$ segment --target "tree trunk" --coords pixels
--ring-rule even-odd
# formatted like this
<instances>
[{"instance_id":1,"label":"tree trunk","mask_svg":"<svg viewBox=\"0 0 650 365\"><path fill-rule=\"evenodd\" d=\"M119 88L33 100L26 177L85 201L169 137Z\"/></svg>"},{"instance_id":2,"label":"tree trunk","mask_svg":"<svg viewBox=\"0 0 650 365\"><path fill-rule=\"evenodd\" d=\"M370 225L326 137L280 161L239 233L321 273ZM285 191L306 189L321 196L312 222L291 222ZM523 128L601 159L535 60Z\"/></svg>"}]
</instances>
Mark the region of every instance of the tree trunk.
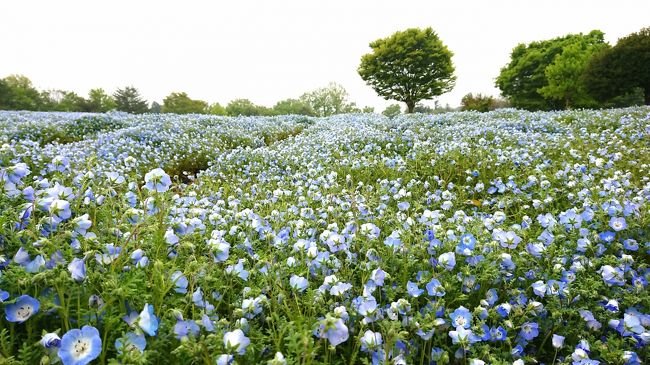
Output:
<instances>
[{"instance_id":1,"label":"tree trunk","mask_svg":"<svg viewBox=\"0 0 650 365\"><path fill-rule=\"evenodd\" d=\"M650 105L650 89L646 89L645 91L644 89L644 97L645 105Z\"/></svg>"},{"instance_id":2,"label":"tree trunk","mask_svg":"<svg viewBox=\"0 0 650 365\"><path fill-rule=\"evenodd\" d=\"M410 101L406 101L407 109L407 113L413 113L415 105L415 102Z\"/></svg>"}]
</instances>

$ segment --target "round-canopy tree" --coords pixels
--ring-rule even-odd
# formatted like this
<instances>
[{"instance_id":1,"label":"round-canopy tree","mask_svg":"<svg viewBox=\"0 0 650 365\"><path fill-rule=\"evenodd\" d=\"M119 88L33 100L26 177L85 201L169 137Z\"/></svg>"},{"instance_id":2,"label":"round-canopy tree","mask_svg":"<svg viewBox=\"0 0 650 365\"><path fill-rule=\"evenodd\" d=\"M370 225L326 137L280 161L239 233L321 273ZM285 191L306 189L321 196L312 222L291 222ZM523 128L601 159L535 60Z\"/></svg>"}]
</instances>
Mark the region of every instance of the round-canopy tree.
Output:
<instances>
[{"instance_id":1,"label":"round-canopy tree","mask_svg":"<svg viewBox=\"0 0 650 365\"><path fill-rule=\"evenodd\" d=\"M410 114L418 102L422 100L427 100L451 90L455 84L454 67L450 58L454 55L442 42L430 27L425 29L412 28L395 33L387 38L379 39L369 44L373 52L362 56L361 63L358 69L361 78L381 96L388 100L396 100L406 103L407 110Z\"/></svg>"}]
</instances>

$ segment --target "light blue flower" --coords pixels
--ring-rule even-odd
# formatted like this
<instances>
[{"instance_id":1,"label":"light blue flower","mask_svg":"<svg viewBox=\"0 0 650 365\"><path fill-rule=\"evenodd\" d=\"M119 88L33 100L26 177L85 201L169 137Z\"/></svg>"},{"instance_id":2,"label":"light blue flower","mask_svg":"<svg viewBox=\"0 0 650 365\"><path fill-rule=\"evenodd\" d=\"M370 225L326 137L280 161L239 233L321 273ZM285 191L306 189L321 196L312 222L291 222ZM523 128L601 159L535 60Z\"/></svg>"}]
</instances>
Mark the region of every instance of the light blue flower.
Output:
<instances>
[{"instance_id":1,"label":"light blue flower","mask_svg":"<svg viewBox=\"0 0 650 365\"><path fill-rule=\"evenodd\" d=\"M224 333L224 346L240 355L245 355L246 349L250 343L250 339L247 337L245 335L241 329L236 329L236 330Z\"/></svg>"},{"instance_id":2,"label":"light blue flower","mask_svg":"<svg viewBox=\"0 0 650 365\"><path fill-rule=\"evenodd\" d=\"M301 276L293 275L292 275L290 279L290 284L291 288L300 292L303 292L308 287L308 283L307 279Z\"/></svg>"},{"instance_id":3,"label":"light blue flower","mask_svg":"<svg viewBox=\"0 0 650 365\"><path fill-rule=\"evenodd\" d=\"M441 284L439 280L432 278L430 282L426 284L426 289L428 293L429 296L434 296L441 297L445 296L446 293L444 288Z\"/></svg>"},{"instance_id":4,"label":"light blue flower","mask_svg":"<svg viewBox=\"0 0 650 365\"><path fill-rule=\"evenodd\" d=\"M59 348L61 344L61 340L57 333L46 333L42 338L40 341L40 344L47 349Z\"/></svg>"},{"instance_id":5,"label":"light blue flower","mask_svg":"<svg viewBox=\"0 0 650 365\"><path fill-rule=\"evenodd\" d=\"M7 321L12 322L19 323L23 323L39 311L40 306L40 302L36 299L28 295L22 295L16 299L15 302L5 305L5 317Z\"/></svg>"},{"instance_id":6,"label":"light blue flower","mask_svg":"<svg viewBox=\"0 0 650 365\"><path fill-rule=\"evenodd\" d=\"M187 277L180 271L175 271L171 276L171 281L173 282L175 287L174 290L177 293L183 294L187 293L187 288L189 283Z\"/></svg>"},{"instance_id":7,"label":"light blue flower","mask_svg":"<svg viewBox=\"0 0 650 365\"><path fill-rule=\"evenodd\" d=\"M407 290L408 294L412 297L419 297L424 291L424 290L419 288L417 284L417 283L409 281L407 283Z\"/></svg>"},{"instance_id":8,"label":"light blue flower","mask_svg":"<svg viewBox=\"0 0 650 365\"><path fill-rule=\"evenodd\" d=\"M82 329L73 329L64 334L61 340L61 344L58 353L59 357L64 365L84 365L89 363L100 355L102 348L102 342L98 331L95 327L89 326L83 326Z\"/></svg>"},{"instance_id":9,"label":"light blue flower","mask_svg":"<svg viewBox=\"0 0 650 365\"><path fill-rule=\"evenodd\" d=\"M462 327L466 329L469 329L471 325L472 315L468 309L462 306L453 311L449 316L451 320L451 325L454 327Z\"/></svg>"},{"instance_id":10,"label":"light blue flower","mask_svg":"<svg viewBox=\"0 0 650 365\"><path fill-rule=\"evenodd\" d=\"M145 174L145 188L151 191L155 191L159 193L166 192L170 188L171 184L171 180L169 175L164 172L161 168L156 168Z\"/></svg>"},{"instance_id":11,"label":"light blue flower","mask_svg":"<svg viewBox=\"0 0 650 365\"><path fill-rule=\"evenodd\" d=\"M195 337L200 333L200 329L196 322L192 320L178 320L174 327L174 333L176 334L176 338L180 340L186 339L189 337Z\"/></svg>"},{"instance_id":12,"label":"light blue flower","mask_svg":"<svg viewBox=\"0 0 650 365\"><path fill-rule=\"evenodd\" d=\"M138 322L138 326L146 333L150 336L156 336L157 329L159 324L158 319L154 314L154 309L153 305L145 304L143 309L140 313Z\"/></svg>"},{"instance_id":13,"label":"light blue flower","mask_svg":"<svg viewBox=\"0 0 650 365\"><path fill-rule=\"evenodd\" d=\"M118 338L115 342L115 347L118 353L121 354L124 352L136 351L143 353L146 347L146 340L143 334L137 334L133 332L127 332L122 338Z\"/></svg>"},{"instance_id":14,"label":"light blue flower","mask_svg":"<svg viewBox=\"0 0 650 365\"><path fill-rule=\"evenodd\" d=\"M73 280L80 282L84 280L86 276L86 272L85 261L81 259L75 257L68 265L68 270L71 275Z\"/></svg>"},{"instance_id":15,"label":"light blue flower","mask_svg":"<svg viewBox=\"0 0 650 365\"><path fill-rule=\"evenodd\" d=\"M609 225L614 231L618 232L627 228L627 224L625 218L621 217L612 217L610 220Z\"/></svg>"},{"instance_id":16,"label":"light blue flower","mask_svg":"<svg viewBox=\"0 0 650 365\"><path fill-rule=\"evenodd\" d=\"M539 325L535 322L526 322L521 326L520 335L522 337L526 340L529 341L533 339L539 335Z\"/></svg>"},{"instance_id":17,"label":"light blue flower","mask_svg":"<svg viewBox=\"0 0 650 365\"><path fill-rule=\"evenodd\" d=\"M455 255L453 252L447 252L442 254L438 257L438 261L440 265L444 268L449 271L453 269L454 268L456 264L456 260Z\"/></svg>"},{"instance_id":18,"label":"light blue flower","mask_svg":"<svg viewBox=\"0 0 650 365\"><path fill-rule=\"evenodd\" d=\"M326 318L320 321L320 324L318 332L320 338L325 338L329 341L332 346L336 346L341 343L346 341L349 337L349 333L347 327L341 318L332 317L328 314Z\"/></svg>"},{"instance_id":19,"label":"light blue flower","mask_svg":"<svg viewBox=\"0 0 650 365\"><path fill-rule=\"evenodd\" d=\"M372 330L366 330L363 335L361 339L361 350L365 352L375 351L381 346L383 342L381 333L377 332L373 332Z\"/></svg>"},{"instance_id":20,"label":"light blue flower","mask_svg":"<svg viewBox=\"0 0 650 365\"><path fill-rule=\"evenodd\" d=\"M564 343L565 337L560 335L554 334L553 335L552 340L552 344L554 348L558 349L563 347L564 345Z\"/></svg>"}]
</instances>

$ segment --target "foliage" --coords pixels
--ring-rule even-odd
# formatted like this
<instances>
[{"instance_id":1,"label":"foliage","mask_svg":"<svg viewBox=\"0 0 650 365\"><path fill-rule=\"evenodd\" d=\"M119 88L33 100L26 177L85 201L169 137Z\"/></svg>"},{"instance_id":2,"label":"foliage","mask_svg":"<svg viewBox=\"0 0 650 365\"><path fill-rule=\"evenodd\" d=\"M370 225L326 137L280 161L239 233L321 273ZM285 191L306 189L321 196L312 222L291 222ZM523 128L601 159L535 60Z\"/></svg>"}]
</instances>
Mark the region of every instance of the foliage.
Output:
<instances>
[{"instance_id":1,"label":"foliage","mask_svg":"<svg viewBox=\"0 0 650 365\"><path fill-rule=\"evenodd\" d=\"M601 363L629 365L647 363L650 327L649 254L650 195L647 178L650 164L649 127L650 107L615 110L546 112L500 111L400 115L391 120L379 114L355 114L316 118L303 116L227 118L207 115L136 115L113 113L92 115L69 113L0 112L0 138L6 142L0 150L0 311L0 359L13 364L70 362L72 338L84 341L84 354L98 364L197 363L283 364L434 363ZM41 143L55 128L83 138L69 143Z\"/></svg>"},{"instance_id":2,"label":"foliage","mask_svg":"<svg viewBox=\"0 0 650 365\"><path fill-rule=\"evenodd\" d=\"M117 89L113 95L114 100L116 105L116 109L122 111L135 114L140 114L148 112L148 103L141 97L139 92L136 88L131 86L126 87Z\"/></svg>"},{"instance_id":3,"label":"foliage","mask_svg":"<svg viewBox=\"0 0 650 365\"><path fill-rule=\"evenodd\" d=\"M362 79L368 83L378 94L388 100L395 100L407 103L407 113L413 112L416 104L422 100L427 100L451 90L455 84L454 68L451 60L453 53L442 43L437 34L430 28L423 29L411 28L394 34L389 37L371 42L372 53L363 55L358 71Z\"/></svg>"},{"instance_id":4,"label":"foliage","mask_svg":"<svg viewBox=\"0 0 650 365\"><path fill-rule=\"evenodd\" d=\"M221 104L217 103L214 103L210 105L208 109L208 114L215 115L221 115L223 116L228 114L226 110Z\"/></svg>"},{"instance_id":5,"label":"foliage","mask_svg":"<svg viewBox=\"0 0 650 365\"><path fill-rule=\"evenodd\" d=\"M193 100L184 92L176 93L178 92L174 92L164 98L161 111L164 113L189 114L206 114L208 110L208 103L201 100Z\"/></svg>"},{"instance_id":6,"label":"foliage","mask_svg":"<svg viewBox=\"0 0 650 365\"><path fill-rule=\"evenodd\" d=\"M292 98L283 100L277 102L272 109L273 113L277 115L291 115L289 114L300 115L315 116L316 114L312 107L307 102L297 99L290 99Z\"/></svg>"},{"instance_id":7,"label":"foliage","mask_svg":"<svg viewBox=\"0 0 650 365\"><path fill-rule=\"evenodd\" d=\"M596 102L589 95L583 82L582 77L589 62L593 55L603 49L608 47L601 38L597 43L589 43L582 39L580 41L566 46L563 48L562 52L556 55L552 63L545 68L545 75L549 84L538 90L541 95L545 97L564 101L564 105L565 109L569 109L575 106L595 106Z\"/></svg>"},{"instance_id":8,"label":"foliage","mask_svg":"<svg viewBox=\"0 0 650 365\"><path fill-rule=\"evenodd\" d=\"M349 101L349 95L343 86L337 83L331 82L326 87L322 87L306 93L301 96L299 100L313 110L316 116L321 116L321 117L353 112L356 107L355 103Z\"/></svg>"},{"instance_id":9,"label":"foliage","mask_svg":"<svg viewBox=\"0 0 650 365\"><path fill-rule=\"evenodd\" d=\"M271 113L269 109L263 106L256 105L247 99L235 99L230 102L226 107L227 115L234 116L259 116L270 115Z\"/></svg>"},{"instance_id":10,"label":"foliage","mask_svg":"<svg viewBox=\"0 0 650 365\"><path fill-rule=\"evenodd\" d=\"M382 113L383 115L391 119L401 114L401 108L399 104L390 104Z\"/></svg>"},{"instance_id":11,"label":"foliage","mask_svg":"<svg viewBox=\"0 0 650 365\"><path fill-rule=\"evenodd\" d=\"M475 95L471 93L464 95L461 101L461 110L466 111L474 111L485 112L490 111L495 109L495 100L493 96L484 95L479 93Z\"/></svg>"},{"instance_id":12,"label":"foliage","mask_svg":"<svg viewBox=\"0 0 650 365\"><path fill-rule=\"evenodd\" d=\"M39 110L43 103L39 92L33 87L31 80L25 76L21 75L11 75L4 78L2 83L0 85L0 105L2 109L11 110Z\"/></svg>"},{"instance_id":13,"label":"foliage","mask_svg":"<svg viewBox=\"0 0 650 365\"><path fill-rule=\"evenodd\" d=\"M116 105L115 100L102 89L100 88L96 88L90 90L88 94L88 99L86 105L85 111L90 112L105 112L116 109Z\"/></svg>"},{"instance_id":14,"label":"foliage","mask_svg":"<svg viewBox=\"0 0 650 365\"><path fill-rule=\"evenodd\" d=\"M614 47L603 49L591 59L584 75L584 81L590 93L601 101L606 101L618 96L633 93L634 88L643 89L645 105L650 104L650 69L648 65L650 61L650 26L620 39Z\"/></svg>"},{"instance_id":15,"label":"foliage","mask_svg":"<svg viewBox=\"0 0 650 365\"><path fill-rule=\"evenodd\" d=\"M576 107L587 106L591 104L585 94L582 82L582 75L589 57L596 51L606 46L602 32L595 30L587 34L571 34L553 39L518 45L512 50L510 63L502 68L500 73L496 80L496 85L501 91L503 96L507 97L514 107L532 110L540 110L561 109L568 105ZM549 84L549 77L553 82Z\"/></svg>"}]
</instances>

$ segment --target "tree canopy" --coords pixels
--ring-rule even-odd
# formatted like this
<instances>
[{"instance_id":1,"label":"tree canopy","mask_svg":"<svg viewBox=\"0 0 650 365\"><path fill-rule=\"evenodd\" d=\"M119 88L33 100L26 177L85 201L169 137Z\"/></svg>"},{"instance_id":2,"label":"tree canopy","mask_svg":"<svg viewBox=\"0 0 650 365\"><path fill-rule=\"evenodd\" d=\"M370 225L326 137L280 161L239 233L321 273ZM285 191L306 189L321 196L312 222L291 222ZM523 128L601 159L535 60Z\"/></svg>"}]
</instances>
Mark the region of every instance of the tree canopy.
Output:
<instances>
[{"instance_id":1,"label":"tree canopy","mask_svg":"<svg viewBox=\"0 0 650 365\"><path fill-rule=\"evenodd\" d=\"M149 110L147 101L143 100L139 92L135 87L129 86L128 87L117 89L113 96L118 110L128 112L128 113L139 114L145 113Z\"/></svg>"},{"instance_id":2,"label":"tree canopy","mask_svg":"<svg viewBox=\"0 0 650 365\"><path fill-rule=\"evenodd\" d=\"M571 34L553 39L533 42L529 44L519 44L512 50L510 63L502 68L496 80L496 85L501 91L503 96L507 97L514 107L536 110L562 109L567 106L588 106L592 104L581 81L582 75L591 56L599 50L605 47L604 35L601 31L595 30L587 34Z\"/></svg>"},{"instance_id":3,"label":"tree canopy","mask_svg":"<svg viewBox=\"0 0 650 365\"><path fill-rule=\"evenodd\" d=\"M634 93L635 88L643 89L645 105L650 105L650 26L618 40L617 44L613 47L603 49L592 58L586 68L583 79L586 86L590 93L600 101L606 101L615 97Z\"/></svg>"},{"instance_id":4,"label":"tree canopy","mask_svg":"<svg viewBox=\"0 0 650 365\"><path fill-rule=\"evenodd\" d=\"M343 86L337 83L331 82L326 87L322 87L306 93L301 96L299 100L310 108L318 116L327 116L335 114L348 113L356 111L356 107L355 103L349 101L349 95Z\"/></svg>"},{"instance_id":5,"label":"tree canopy","mask_svg":"<svg viewBox=\"0 0 650 365\"><path fill-rule=\"evenodd\" d=\"M397 32L390 36L370 43L373 52L363 55L358 70L360 77L381 96L388 100L395 100L406 103L408 113L413 112L416 104L420 101L427 100L451 90L455 85L454 67L451 59L453 54L442 42L432 28L421 29L412 28L404 31Z\"/></svg>"},{"instance_id":6,"label":"tree canopy","mask_svg":"<svg viewBox=\"0 0 650 365\"><path fill-rule=\"evenodd\" d=\"M208 112L208 103L201 100L193 100L184 92L174 92L164 98L161 111L164 113L189 114L204 114Z\"/></svg>"}]
</instances>

